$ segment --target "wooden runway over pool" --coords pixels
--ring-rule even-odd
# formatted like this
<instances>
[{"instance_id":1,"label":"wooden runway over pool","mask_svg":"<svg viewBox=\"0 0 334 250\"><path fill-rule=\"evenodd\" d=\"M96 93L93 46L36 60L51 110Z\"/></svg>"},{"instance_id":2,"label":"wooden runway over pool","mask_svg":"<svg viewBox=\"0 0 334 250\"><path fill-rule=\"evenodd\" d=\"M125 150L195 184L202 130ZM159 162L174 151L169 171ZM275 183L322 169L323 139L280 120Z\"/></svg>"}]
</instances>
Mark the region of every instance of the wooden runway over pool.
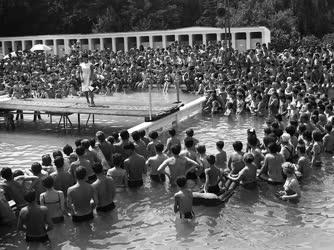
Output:
<instances>
[{"instance_id":1,"label":"wooden runway over pool","mask_svg":"<svg viewBox=\"0 0 334 250\"><path fill-rule=\"evenodd\" d=\"M112 103L104 103L96 102L96 107L89 107L88 104L80 102L76 102L76 100L70 101L70 99L62 100L64 99L13 99L6 101L0 102L0 109L13 111L17 110L30 111L38 111L48 113L65 113L86 114L103 115L126 116L144 117L149 115L149 106L141 104L131 104L127 105L123 103L116 102ZM164 104L160 105L155 104L152 108L152 115L170 110L172 108L177 106L176 104L172 104L168 105Z\"/></svg>"},{"instance_id":2,"label":"wooden runway over pool","mask_svg":"<svg viewBox=\"0 0 334 250\"><path fill-rule=\"evenodd\" d=\"M103 115L125 117L142 117L144 122L144 118L149 117L149 112L148 93L142 92L136 92L129 94L122 94L118 93L112 96L95 95L95 107L89 107L86 102L86 98L77 96L59 99L39 99L35 98L19 99L15 99L5 98L0 100L0 115L5 116L5 123L7 121L6 116L11 113L15 115L16 110L21 110L25 114L31 114L37 111L48 115L52 124L53 117L60 117L58 124L58 127L62 126L64 130L73 128L71 115L77 115L78 130L81 130L81 114L88 115L88 117L85 123L87 128L89 122L95 124L95 115ZM157 115L165 114L169 112L174 112L181 105L174 102L176 101L175 94L171 93L167 95L163 95L160 93L152 93L152 117L158 117ZM182 95L182 100L186 103L197 98L193 95Z\"/></svg>"}]
</instances>

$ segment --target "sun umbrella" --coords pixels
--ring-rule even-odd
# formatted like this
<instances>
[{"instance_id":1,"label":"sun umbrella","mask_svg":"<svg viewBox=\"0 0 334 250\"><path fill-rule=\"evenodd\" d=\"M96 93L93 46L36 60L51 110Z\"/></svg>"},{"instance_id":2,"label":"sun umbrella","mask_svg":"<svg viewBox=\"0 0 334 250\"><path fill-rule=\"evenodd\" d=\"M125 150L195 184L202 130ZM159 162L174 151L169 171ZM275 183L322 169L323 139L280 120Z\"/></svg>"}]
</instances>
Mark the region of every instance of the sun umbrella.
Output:
<instances>
[{"instance_id":1,"label":"sun umbrella","mask_svg":"<svg viewBox=\"0 0 334 250\"><path fill-rule=\"evenodd\" d=\"M49 51L52 49L46 45L42 44L37 44L35 45L30 49L32 52L37 51Z\"/></svg>"}]
</instances>

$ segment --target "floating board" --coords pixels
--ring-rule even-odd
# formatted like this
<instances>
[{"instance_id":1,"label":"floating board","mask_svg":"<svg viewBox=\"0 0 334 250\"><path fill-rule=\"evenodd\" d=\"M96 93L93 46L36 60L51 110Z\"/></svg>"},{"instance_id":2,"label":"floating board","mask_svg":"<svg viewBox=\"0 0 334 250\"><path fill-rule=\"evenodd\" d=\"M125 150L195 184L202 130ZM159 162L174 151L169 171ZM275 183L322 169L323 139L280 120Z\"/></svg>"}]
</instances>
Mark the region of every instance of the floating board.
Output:
<instances>
[{"instance_id":1,"label":"floating board","mask_svg":"<svg viewBox=\"0 0 334 250\"><path fill-rule=\"evenodd\" d=\"M193 205L196 206L200 205L209 206L217 206L222 204L228 201L229 198L233 195L234 191L227 191L222 194L223 195L218 196L212 193L207 193L193 192Z\"/></svg>"}]
</instances>

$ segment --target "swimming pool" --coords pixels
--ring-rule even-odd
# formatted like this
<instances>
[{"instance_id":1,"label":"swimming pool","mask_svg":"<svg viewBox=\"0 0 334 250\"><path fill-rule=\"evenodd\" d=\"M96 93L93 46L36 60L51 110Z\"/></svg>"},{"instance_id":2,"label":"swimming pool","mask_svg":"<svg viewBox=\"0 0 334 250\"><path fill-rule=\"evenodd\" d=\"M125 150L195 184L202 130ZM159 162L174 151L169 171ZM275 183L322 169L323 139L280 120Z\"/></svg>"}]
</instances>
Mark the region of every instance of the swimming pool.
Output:
<instances>
[{"instance_id":1,"label":"swimming pool","mask_svg":"<svg viewBox=\"0 0 334 250\"><path fill-rule=\"evenodd\" d=\"M67 217L65 224L57 226L50 234L52 244L55 249L156 249L176 248L211 249L332 249L334 232L334 191L332 187L334 182L334 167L331 157L324 157L324 167L320 170L314 171L312 181L302 187L302 198L299 204L290 204L278 200L272 195L278 189L265 183L259 183L259 189L252 191L239 189L225 206L213 207L195 207L196 220L192 223L182 223L173 212L173 194L175 190L166 185L152 185L146 177L144 187L138 190L119 193L116 196L117 211L102 217L96 217L92 223L74 227ZM185 135L185 130L190 127L194 129L196 138L206 145L208 153L215 153L215 142L221 139L225 141L225 148L228 153L232 151L232 141L239 140L245 142L247 128L254 127L261 138L264 122L262 118L248 116L231 118L198 114L178 125L177 129L181 137ZM70 135L29 132L8 134L1 132L0 154L0 162L1 166L8 164L12 166L28 166L34 159L39 160L42 153L49 153L67 143L73 144L74 139L78 136ZM7 249L25 246L22 233L19 238L17 234L11 230L1 229L0 246Z\"/></svg>"}]
</instances>

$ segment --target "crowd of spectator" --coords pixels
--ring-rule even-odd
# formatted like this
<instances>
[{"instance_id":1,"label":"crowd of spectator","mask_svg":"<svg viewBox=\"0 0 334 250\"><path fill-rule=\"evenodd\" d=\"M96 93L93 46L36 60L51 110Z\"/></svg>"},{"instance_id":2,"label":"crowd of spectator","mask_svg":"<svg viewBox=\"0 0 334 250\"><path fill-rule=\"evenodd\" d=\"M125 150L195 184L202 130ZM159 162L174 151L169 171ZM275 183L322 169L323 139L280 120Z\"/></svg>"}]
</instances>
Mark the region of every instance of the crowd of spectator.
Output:
<instances>
[{"instance_id":1,"label":"crowd of spectator","mask_svg":"<svg viewBox=\"0 0 334 250\"><path fill-rule=\"evenodd\" d=\"M94 83L95 91L101 94L110 95L117 91L124 91L144 89L151 85L167 92L169 87L178 82L184 91L201 94L208 90L224 88L228 91L237 92L235 86L241 86L244 90L261 91L272 85L279 86L286 84L288 78L292 85L296 83L306 92L310 89L320 92L329 88L334 81L334 63L333 50L330 45L309 48L301 47L297 49L285 50L280 53L268 48L266 44L257 44L256 48L243 52L226 47L224 42L201 44L192 47L179 44L175 42L165 49L153 49L149 48L131 49L127 52L120 51L114 52L108 49L101 51L85 51L73 46L70 54L61 57L48 54L43 52L17 51L14 55L0 61L0 90L5 90L12 98L24 98L28 97L45 98L60 98L69 96L80 95L81 82L79 72L83 54L88 55L90 61L94 66Z\"/></svg>"}]
</instances>

